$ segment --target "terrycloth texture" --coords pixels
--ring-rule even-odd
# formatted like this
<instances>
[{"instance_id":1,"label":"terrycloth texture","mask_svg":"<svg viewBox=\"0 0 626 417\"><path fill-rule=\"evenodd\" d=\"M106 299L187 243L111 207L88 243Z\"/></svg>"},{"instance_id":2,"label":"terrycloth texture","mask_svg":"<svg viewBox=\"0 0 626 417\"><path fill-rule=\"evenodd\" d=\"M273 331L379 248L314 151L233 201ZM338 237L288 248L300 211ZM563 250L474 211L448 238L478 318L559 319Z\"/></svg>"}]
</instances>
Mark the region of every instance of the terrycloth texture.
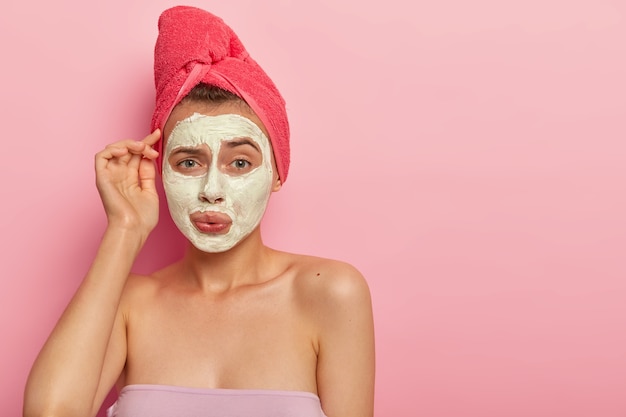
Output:
<instances>
[{"instance_id":1,"label":"terrycloth texture","mask_svg":"<svg viewBox=\"0 0 626 417\"><path fill-rule=\"evenodd\" d=\"M294 391L215 389L187 388L163 385L130 385L123 388L117 401L107 412L107 417L264 417L325 417L318 397L314 393Z\"/></svg>"},{"instance_id":2,"label":"terrycloth texture","mask_svg":"<svg viewBox=\"0 0 626 417\"><path fill-rule=\"evenodd\" d=\"M284 100L273 82L263 70L249 55L233 30L224 23L222 19L204 10L186 6L177 6L164 11L159 18L159 33L155 48L154 66L156 93L156 105L151 124L152 130L163 127L173 108L188 94L191 89L201 82L219 87L237 95L249 105L267 129L272 146L279 176L283 184L287 177L290 159L289 142L289 127ZM162 140L157 145L157 150L162 151ZM157 163L161 170L161 159Z\"/></svg>"}]
</instances>

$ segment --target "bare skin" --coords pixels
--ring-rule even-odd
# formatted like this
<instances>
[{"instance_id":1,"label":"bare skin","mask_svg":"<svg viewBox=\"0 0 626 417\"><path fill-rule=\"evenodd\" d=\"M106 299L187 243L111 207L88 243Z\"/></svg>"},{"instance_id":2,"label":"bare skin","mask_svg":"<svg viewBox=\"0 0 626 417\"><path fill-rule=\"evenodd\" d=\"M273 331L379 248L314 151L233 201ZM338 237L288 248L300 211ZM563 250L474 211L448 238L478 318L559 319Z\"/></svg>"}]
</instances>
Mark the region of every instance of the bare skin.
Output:
<instances>
[{"instance_id":1,"label":"bare skin","mask_svg":"<svg viewBox=\"0 0 626 417\"><path fill-rule=\"evenodd\" d=\"M95 416L112 385L157 384L205 388L267 389L305 391L318 394L327 417L371 417L373 413L374 363L374 334L369 290L361 274L348 264L330 260L276 251L264 245L259 227L231 250L220 253L204 253L190 244L182 260L148 276L130 274L131 265L158 219L158 198L156 194L154 160L157 155L152 146L160 136L158 130L141 141L121 141L109 146L96 156L97 185L107 214L108 225L92 267L37 358L28 380L24 409L24 416ZM217 106L195 103L184 103L176 107L164 129L166 138L176 122L195 112L211 115L234 113L248 117L264 129L257 117L238 103ZM276 176L274 192L281 187Z\"/></svg>"}]
</instances>

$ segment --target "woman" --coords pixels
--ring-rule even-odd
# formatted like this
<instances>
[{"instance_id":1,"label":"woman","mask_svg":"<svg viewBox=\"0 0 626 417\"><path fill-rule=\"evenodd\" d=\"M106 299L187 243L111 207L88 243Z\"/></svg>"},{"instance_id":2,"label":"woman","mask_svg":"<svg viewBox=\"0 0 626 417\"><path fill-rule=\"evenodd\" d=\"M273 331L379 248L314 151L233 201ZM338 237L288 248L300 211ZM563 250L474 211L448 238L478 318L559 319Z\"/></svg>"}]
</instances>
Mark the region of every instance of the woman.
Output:
<instances>
[{"instance_id":1,"label":"woman","mask_svg":"<svg viewBox=\"0 0 626 417\"><path fill-rule=\"evenodd\" d=\"M118 417L201 416L296 416L361 417L373 415L374 357L373 328L369 290L361 274L345 263L273 250L262 243L260 222L271 193L279 190L287 175L289 162L288 126L284 103L273 82L249 56L235 34L222 20L200 9L178 6L162 13L155 54L156 107L152 122L153 132L141 141L125 140L111 144L95 156L97 185L109 222L91 268L35 361L26 387L24 416L95 416L111 387L117 383L121 395L108 414ZM155 185L157 169L162 170L162 179L172 219L191 244L181 260L146 277L130 273L134 260L157 222L159 203Z\"/></svg>"}]
</instances>

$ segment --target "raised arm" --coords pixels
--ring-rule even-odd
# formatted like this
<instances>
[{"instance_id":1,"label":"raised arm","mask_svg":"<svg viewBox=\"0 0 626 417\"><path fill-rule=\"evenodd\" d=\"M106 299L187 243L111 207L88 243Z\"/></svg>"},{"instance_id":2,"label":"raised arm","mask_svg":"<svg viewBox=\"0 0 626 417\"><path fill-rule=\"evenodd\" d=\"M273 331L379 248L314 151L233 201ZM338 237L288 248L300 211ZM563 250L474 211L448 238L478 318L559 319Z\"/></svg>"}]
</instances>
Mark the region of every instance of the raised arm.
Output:
<instances>
[{"instance_id":1,"label":"raised arm","mask_svg":"<svg viewBox=\"0 0 626 417\"><path fill-rule=\"evenodd\" d=\"M83 417L95 414L106 394L123 368L126 356L125 328L118 306L126 281L136 257L151 231L158 221L158 197L155 186L155 169L153 161L158 154L152 147L161 133L157 130L141 141L125 140L108 146L96 155L95 162L97 186L107 215L108 224L92 265L52 332L35 361L27 382L24 401L24 417Z\"/></svg>"}]
</instances>

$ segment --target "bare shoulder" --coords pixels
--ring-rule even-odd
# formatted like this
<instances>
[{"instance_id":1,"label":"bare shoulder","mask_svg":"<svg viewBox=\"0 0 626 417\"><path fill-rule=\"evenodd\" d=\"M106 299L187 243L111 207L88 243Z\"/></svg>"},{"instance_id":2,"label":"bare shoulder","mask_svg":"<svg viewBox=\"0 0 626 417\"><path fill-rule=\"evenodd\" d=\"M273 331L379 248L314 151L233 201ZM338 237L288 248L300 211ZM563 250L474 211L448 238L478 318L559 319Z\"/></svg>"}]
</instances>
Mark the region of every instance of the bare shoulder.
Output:
<instances>
[{"instance_id":1,"label":"bare shoulder","mask_svg":"<svg viewBox=\"0 0 626 417\"><path fill-rule=\"evenodd\" d=\"M351 264L341 261L317 257L301 255L294 255L293 265L296 273L295 288L297 293L318 308L322 308L326 311L333 311L335 306L344 309L350 306L368 305L371 303L369 287L365 278L361 272Z\"/></svg>"},{"instance_id":2,"label":"bare shoulder","mask_svg":"<svg viewBox=\"0 0 626 417\"><path fill-rule=\"evenodd\" d=\"M295 283L299 300L305 300L303 311L312 324L312 344L317 355L316 378L318 392L325 414L329 416L373 416L374 381L375 369L374 326L370 293L365 277L353 266L344 262L318 258L304 257L296 261L298 271Z\"/></svg>"},{"instance_id":3,"label":"bare shoulder","mask_svg":"<svg viewBox=\"0 0 626 417\"><path fill-rule=\"evenodd\" d=\"M141 306L145 302L153 297L164 285L166 281L171 274L171 269L175 268L175 265L171 265L150 275L146 275L133 273L129 275L122 295L121 306L124 312L127 312L134 308Z\"/></svg>"},{"instance_id":4,"label":"bare shoulder","mask_svg":"<svg viewBox=\"0 0 626 417\"><path fill-rule=\"evenodd\" d=\"M138 274L132 273L134 274L130 274L125 285L123 297L137 297L143 294L147 291L155 291L158 285L158 281L154 279L154 277L150 275L146 275Z\"/></svg>"}]
</instances>

